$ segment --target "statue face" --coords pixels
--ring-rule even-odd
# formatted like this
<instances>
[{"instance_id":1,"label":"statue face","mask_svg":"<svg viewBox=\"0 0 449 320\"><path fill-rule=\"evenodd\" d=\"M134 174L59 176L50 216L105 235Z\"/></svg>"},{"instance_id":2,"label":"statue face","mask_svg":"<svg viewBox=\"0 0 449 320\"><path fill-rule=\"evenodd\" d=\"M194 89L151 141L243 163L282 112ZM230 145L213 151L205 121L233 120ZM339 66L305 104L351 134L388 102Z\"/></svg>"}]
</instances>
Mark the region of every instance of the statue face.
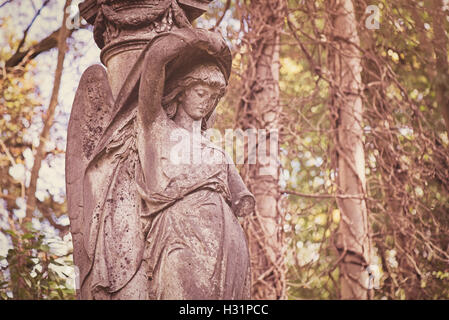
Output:
<instances>
[{"instance_id":1,"label":"statue face","mask_svg":"<svg viewBox=\"0 0 449 320\"><path fill-rule=\"evenodd\" d=\"M218 88L212 87L208 85L203 83L199 83L192 86L187 89L186 90L181 97L181 106L188 115L194 120L199 120L205 117L215 106L217 102L220 91Z\"/></svg>"}]
</instances>

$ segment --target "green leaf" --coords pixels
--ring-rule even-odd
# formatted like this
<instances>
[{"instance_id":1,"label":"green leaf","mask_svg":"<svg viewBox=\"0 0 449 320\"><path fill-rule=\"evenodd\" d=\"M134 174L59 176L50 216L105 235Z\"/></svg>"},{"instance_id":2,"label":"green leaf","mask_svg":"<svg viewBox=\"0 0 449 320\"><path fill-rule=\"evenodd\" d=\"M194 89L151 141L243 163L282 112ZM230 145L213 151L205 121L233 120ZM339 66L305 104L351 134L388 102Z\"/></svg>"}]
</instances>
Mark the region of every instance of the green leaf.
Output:
<instances>
[{"instance_id":1,"label":"green leaf","mask_svg":"<svg viewBox=\"0 0 449 320\"><path fill-rule=\"evenodd\" d=\"M24 277L23 278L24 280L28 287L29 285L30 289L32 287L32 283L28 278Z\"/></svg>"},{"instance_id":2,"label":"green leaf","mask_svg":"<svg viewBox=\"0 0 449 320\"><path fill-rule=\"evenodd\" d=\"M51 260L50 263L55 265L58 266L65 266L65 265L55 261L56 260Z\"/></svg>"},{"instance_id":3,"label":"green leaf","mask_svg":"<svg viewBox=\"0 0 449 320\"><path fill-rule=\"evenodd\" d=\"M44 252L49 252L50 248L48 245L41 245L40 244L39 249Z\"/></svg>"},{"instance_id":4,"label":"green leaf","mask_svg":"<svg viewBox=\"0 0 449 320\"><path fill-rule=\"evenodd\" d=\"M2 231L14 237L17 237L16 233L11 230L4 230Z\"/></svg>"},{"instance_id":5,"label":"green leaf","mask_svg":"<svg viewBox=\"0 0 449 320\"><path fill-rule=\"evenodd\" d=\"M34 229L32 223L33 222L27 222L25 223L25 227L28 231L29 230L33 231Z\"/></svg>"},{"instance_id":6,"label":"green leaf","mask_svg":"<svg viewBox=\"0 0 449 320\"><path fill-rule=\"evenodd\" d=\"M64 295L62 290L59 288L57 290L58 294L61 299L64 299Z\"/></svg>"},{"instance_id":7,"label":"green leaf","mask_svg":"<svg viewBox=\"0 0 449 320\"><path fill-rule=\"evenodd\" d=\"M22 238L25 239L30 239L34 238L34 235L31 233L27 233L23 235Z\"/></svg>"}]
</instances>

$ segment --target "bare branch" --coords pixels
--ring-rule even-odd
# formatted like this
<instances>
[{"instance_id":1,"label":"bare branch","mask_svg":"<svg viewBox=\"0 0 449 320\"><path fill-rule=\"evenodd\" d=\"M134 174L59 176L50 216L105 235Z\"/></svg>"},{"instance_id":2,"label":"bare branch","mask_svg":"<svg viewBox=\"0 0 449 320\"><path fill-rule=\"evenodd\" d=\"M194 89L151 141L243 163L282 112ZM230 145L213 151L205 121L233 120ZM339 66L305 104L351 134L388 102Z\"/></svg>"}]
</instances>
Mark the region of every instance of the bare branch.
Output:
<instances>
[{"instance_id":1,"label":"bare branch","mask_svg":"<svg viewBox=\"0 0 449 320\"><path fill-rule=\"evenodd\" d=\"M16 50L16 54L18 53L24 44L26 40L28 33L30 29L34 23L36 19L40 14L43 8L48 4L50 0L46 0L42 5L37 11L33 17L31 21L24 31L24 33L22 39L19 44Z\"/></svg>"},{"instance_id":2,"label":"bare branch","mask_svg":"<svg viewBox=\"0 0 449 320\"><path fill-rule=\"evenodd\" d=\"M31 221L33 210L32 210L36 205L36 199L35 194L40 167L45 155L45 144L49 137L49 133L53 123L55 110L58 102L58 97L63 68L63 64L66 52L67 45L66 41L69 33L65 22L69 16L66 9L70 4L72 0L66 0L64 8L64 16L58 39L58 55L53 88L49 106L44 121L44 127L41 134L39 146L36 152L33 166L31 172L30 184L27 190L27 200L26 221Z\"/></svg>"}]
</instances>

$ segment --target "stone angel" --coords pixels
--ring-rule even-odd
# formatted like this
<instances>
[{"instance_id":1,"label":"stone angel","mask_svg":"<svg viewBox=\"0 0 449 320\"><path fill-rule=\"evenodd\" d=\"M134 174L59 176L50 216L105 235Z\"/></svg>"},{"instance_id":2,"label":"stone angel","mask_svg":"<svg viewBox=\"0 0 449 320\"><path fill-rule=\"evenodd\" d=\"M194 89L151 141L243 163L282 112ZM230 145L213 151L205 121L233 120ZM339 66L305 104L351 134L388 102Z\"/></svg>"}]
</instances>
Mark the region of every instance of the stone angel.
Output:
<instances>
[{"instance_id":1,"label":"stone angel","mask_svg":"<svg viewBox=\"0 0 449 320\"><path fill-rule=\"evenodd\" d=\"M231 70L231 53L223 38L215 33L200 29L182 28L155 37L145 46L114 102L104 68L98 65L90 67L82 76L76 95L69 124L66 166L68 204L74 247L74 259L79 271L79 298L84 299L250 299L250 259L246 238L237 218L254 212L255 200L244 184L230 157L220 148L201 135L211 124L215 107L225 91ZM173 149L180 142L173 138L180 134L190 138L182 140L192 142L197 130L201 133L197 146L179 162L173 161ZM207 158L213 153L214 161L191 161L199 153Z\"/></svg>"}]
</instances>

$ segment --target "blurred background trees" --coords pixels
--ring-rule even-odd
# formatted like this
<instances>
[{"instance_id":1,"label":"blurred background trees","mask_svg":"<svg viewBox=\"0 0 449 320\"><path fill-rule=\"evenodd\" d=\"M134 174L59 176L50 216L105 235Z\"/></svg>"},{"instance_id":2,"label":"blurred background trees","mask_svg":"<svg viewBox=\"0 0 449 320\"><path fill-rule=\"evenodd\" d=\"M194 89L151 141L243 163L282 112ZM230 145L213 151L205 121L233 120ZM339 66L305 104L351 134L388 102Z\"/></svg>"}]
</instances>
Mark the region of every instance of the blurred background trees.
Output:
<instances>
[{"instance_id":1,"label":"blurred background trees","mask_svg":"<svg viewBox=\"0 0 449 320\"><path fill-rule=\"evenodd\" d=\"M446 0L412 1L353 1L349 0L263 1L215 0L206 15L197 20L196 26L220 31L228 40L234 53L233 72L227 94L218 107L217 128L223 131L228 128L279 129L279 157L275 175L260 178L250 166L241 165L241 173L257 196L258 214L243 222L250 243L253 269L253 297L271 299L338 299L342 298L405 299L449 299L449 138L448 25L449 5ZM99 51L93 42L91 29L77 19L74 9L80 1L67 2L62 0L14 0L0 2L0 133L0 298L5 299L74 299L75 275L65 199L64 155L67 124L74 93L80 77L86 67L99 61ZM54 89L61 71L59 93ZM48 134L42 134L47 122Z\"/></svg>"},{"instance_id":2,"label":"blurred background trees","mask_svg":"<svg viewBox=\"0 0 449 320\"><path fill-rule=\"evenodd\" d=\"M66 84L79 73L79 68L67 66L67 60L73 64L79 57L78 46L83 46L83 51L89 50L82 40L66 39L76 31L65 27L71 24L63 23L71 13L68 7L70 2L51 1L8 1L1 5L1 33L2 49L0 53L2 72L0 79L0 132L0 179L1 183L0 228L0 294L2 299L74 299L75 276L64 189L64 156L66 129L69 114L70 98L64 99L67 94L75 89L77 84ZM81 33L82 28L76 32Z\"/></svg>"}]
</instances>

